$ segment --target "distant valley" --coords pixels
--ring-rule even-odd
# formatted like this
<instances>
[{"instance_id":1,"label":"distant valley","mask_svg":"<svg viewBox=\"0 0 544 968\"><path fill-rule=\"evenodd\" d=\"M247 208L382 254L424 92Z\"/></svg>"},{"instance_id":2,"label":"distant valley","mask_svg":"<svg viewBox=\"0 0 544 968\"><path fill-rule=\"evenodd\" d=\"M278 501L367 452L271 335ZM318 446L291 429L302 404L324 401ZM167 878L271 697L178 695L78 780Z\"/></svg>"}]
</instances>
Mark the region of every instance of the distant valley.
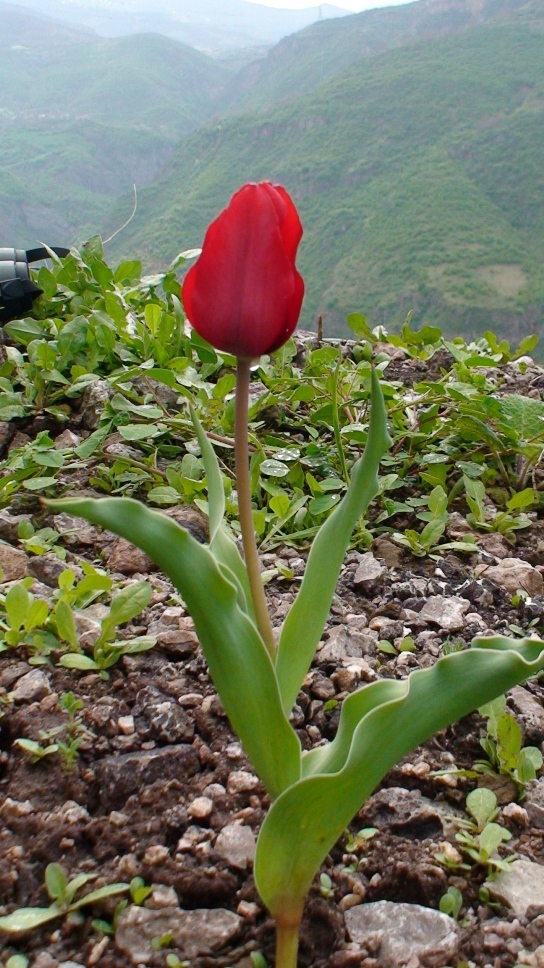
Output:
<instances>
[{"instance_id":1,"label":"distant valley","mask_svg":"<svg viewBox=\"0 0 544 968\"><path fill-rule=\"evenodd\" d=\"M151 34L104 39L89 31L0 3L0 22L11 10L20 41L0 34L0 134L4 146L0 166L0 217L6 244L26 244L40 238L59 243L98 231L105 235L123 223L131 209L130 196L118 197L138 181L139 208L131 224L109 246L110 259L139 256L149 268L166 264L181 249L200 245L207 224L244 180L268 178L282 182L297 200L305 228L300 263L308 286L301 324L312 328L321 313L327 335L345 334L345 315L353 310L365 313L370 324L397 328L411 310L416 324L436 322L451 336L493 329L511 339L544 328L544 9L541 0L420 0L406 5L320 21L288 37L248 65L241 50L237 59L214 59L177 41Z\"/></svg>"}]
</instances>

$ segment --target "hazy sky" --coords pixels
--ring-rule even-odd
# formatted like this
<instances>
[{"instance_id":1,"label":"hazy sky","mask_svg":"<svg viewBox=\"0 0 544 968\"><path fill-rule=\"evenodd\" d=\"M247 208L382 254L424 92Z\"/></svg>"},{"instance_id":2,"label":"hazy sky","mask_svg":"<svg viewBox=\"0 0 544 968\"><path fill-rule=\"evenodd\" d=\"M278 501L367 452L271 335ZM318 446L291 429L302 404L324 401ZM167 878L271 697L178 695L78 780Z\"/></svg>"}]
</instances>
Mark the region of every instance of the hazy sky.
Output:
<instances>
[{"instance_id":1,"label":"hazy sky","mask_svg":"<svg viewBox=\"0 0 544 968\"><path fill-rule=\"evenodd\" d=\"M368 9L391 5L395 5L406 2L408 0L326 0L330 3L335 6L357 12ZM266 6L280 8L299 9L319 6L318 0L248 0L251 2Z\"/></svg>"}]
</instances>

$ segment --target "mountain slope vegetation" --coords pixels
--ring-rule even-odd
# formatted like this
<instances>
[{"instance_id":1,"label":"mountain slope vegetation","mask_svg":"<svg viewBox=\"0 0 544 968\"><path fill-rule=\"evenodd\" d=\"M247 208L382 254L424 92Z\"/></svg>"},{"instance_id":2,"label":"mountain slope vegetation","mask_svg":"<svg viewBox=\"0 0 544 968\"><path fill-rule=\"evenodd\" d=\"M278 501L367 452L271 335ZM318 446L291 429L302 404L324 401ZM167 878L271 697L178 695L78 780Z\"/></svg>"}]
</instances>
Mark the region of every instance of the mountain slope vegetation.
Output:
<instances>
[{"instance_id":1,"label":"mountain slope vegetation","mask_svg":"<svg viewBox=\"0 0 544 968\"><path fill-rule=\"evenodd\" d=\"M421 0L394 7L380 8L330 21L317 22L284 39L268 52L266 57L256 60L242 71L228 91L228 108L252 110L275 104L287 97L309 93L357 62L394 48L442 37L503 17L525 6L525 0Z\"/></svg>"},{"instance_id":2,"label":"mountain slope vegetation","mask_svg":"<svg viewBox=\"0 0 544 968\"><path fill-rule=\"evenodd\" d=\"M544 18L541 4L534 3L503 19L446 38L404 47L361 61L309 96L287 102L276 108L210 124L186 139L173 154L169 174L141 195L139 213L117 244L119 253L138 253L158 264L172 258L178 249L200 244L207 224L244 180L269 178L283 183L297 200L305 228L300 261L308 285L302 324L315 326L317 314L323 314L328 335L345 332L343 320L348 312L365 311L371 325L397 326L412 309L417 322L438 322L450 335L508 327L510 337L539 327L544 306L544 175L541 163L544 151Z\"/></svg>"},{"instance_id":3,"label":"mountain slope vegetation","mask_svg":"<svg viewBox=\"0 0 544 968\"><path fill-rule=\"evenodd\" d=\"M144 184L155 178L179 139L212 114L217 99L223 91L229 72L215 61L192 48L156 34L106 39L35 16L13 5L0 3L0 137L3 145L0 163L0 213L3 229L18 246L34 243L37 236L51 241L51 232L58 232L66 242L100 230L113 198L130 189L133 183Z\"/></svg>"}]
</instances>

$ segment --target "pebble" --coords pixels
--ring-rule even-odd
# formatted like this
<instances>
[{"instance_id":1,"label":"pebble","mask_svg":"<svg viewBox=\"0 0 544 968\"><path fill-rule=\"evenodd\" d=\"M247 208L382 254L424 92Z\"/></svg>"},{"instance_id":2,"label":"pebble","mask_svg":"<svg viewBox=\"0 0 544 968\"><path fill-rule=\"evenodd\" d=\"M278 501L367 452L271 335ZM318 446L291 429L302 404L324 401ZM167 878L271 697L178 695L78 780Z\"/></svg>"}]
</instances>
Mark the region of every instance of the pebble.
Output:
<instances>
[{"instance_id":1,"label":"pebble","mask_svg":"<svg viewBox=\"0 0 544 968\"><path fill-rule=\"evenodd\" d=\"M143 859L144 863L150 866L159 866L167 861L169 857L169 849L163 845L153 845L146 849Z\"/></svg>"},{"instance_id":2,"label":"pebble","mask_svg":"<svg viewBox=\"0 0 544 968\"><path fill-rule=\"evenodd\" d=\"M118 919L115 940L116 947L125 953L135 965L147 964L154 956L153 939L172 933L172 944L178 949L182 960L208 956L221 949L235 938L242 924L242 918L230 911L218 908L210 910L200 909L185 911L176 906L155 910L130 904L121 914Z\"/></svg>"},{"instance_id":3,"label":"pebble","mask_svg":"<svg viewBox=\"0 0 544 968\"><path fill-rule=\"evenodd\" d=\"M213 812L214 806L213 800L206 796L198 797L188 806L187 811L190 816L195 819L200 820L208 818L211 814Z\"/></svg>"},{"instance_id":4,"label":"pebble","mask_svg":"<svg viewBox=\"0 0 544 968\"><path fill-rule=\"evenodd\" d=\"M237 913L246 920L253 921L258 917L261 911L259 905L253 902L241 901L237 908Z\"/></svg>"},{"instance_id":5,"label":"pebble","mask_svg":"<svg viewBox=\"0 0 544 968\"><path fill-rule=\"evenodd\" d=\"M544 905L544 866L523 857L515 861L509 871L499 871L495 879L486 881L484 885L489 892L490 896L511 908L516 916L525 918L528 908L534 905Z\"/></svg>"},{"instance_id":6,"label":"pebble","mask_svg":"<svg viewBox=\"0 0 544 968\"><path fill-rule=\"evenodd\" d=\"M259 785L259 778L248 771L240 770L234 771L229 775L227 783L227 792L231 795L235 795L241 793L254 791Z\"/></svg>"},{"instance_id":7,"label":"pebble","mask_svg":"<svg viewBox=\"0 0 544 968\"><path fill-rule=\"evenodd\" d=\"M110 553L107 558L107 563L110 570L127 576L137 574L146 574L157 570L157 566L148 555L132 544L124 538L117 538L112 544Z\"/></svg>"},{"instance_id":8,"label":"pebble","mask_svg":"<svg viewBox=\"0 0 544 968\"><path fill-rule=\"evenodd\" d=\"M387 575L387 568L376 559L370 550L360 556L359 563L353 579L353 582L356 587L360 587L366 590Z\"/></svg>"},{"instance_id":9,"label":"pebble","mask_svg":"<svg viewBox=\"0 0 544 968\"><path fill-rule=\"evenodd\" d=\"M477 576L481 575L500 587L509 594L514 594L518 589L522 589L532 596L542 595L544 590L544 582L541 574L529 563L521 559L510 557L505 557L495 566L478 565L474 571Z\"/></svg>"},{"instance_id":10,"label":"pebble","mask_svg":"<svg viewBox=\"0 0 544 968\"><path fill-rule=\"evenodd\" d=\"M24 675L18 680L11 694L12 699L17 703L37 701L52 693L48 678L45 673L38 669L34 669Z\"/></svg>"},{"instance_id":11,"label":"pebble","mask_svg":"<svg viewBox=\"0 0 544 968\"><path fill-rule=\"evenodd\" d=\"M11 819L17 819L23 817L29 816L36 811L33 804L30 800L18 801L8 797L4 802L0 808L0 815L5 822L7 822Z\"/></svg>"},{"instance_id":12,"label":"pebble","mask_svg":"<svg viewBox=\"0 0 544 968\"><path fill-rule=\"evenodd\" d=\"M228 824L220 832L214 846L215 851L226 860L229 866L238 870L244 871L253 864L256 842L254 833L248 825Z\"/></svg>"},{"instance_id":13,"label":"pebble","mask_svg":"<svg viewBox=\"0 0 544 968\"><path fill-rule=\"evenodd\" d=\"M544 739L544 709L541 703L526 689L521 686L515 686L509 693L509 697L512 703L513 709L522 727L526 744L540 744Z\"/></svg>"},{"instance_id":14,"label":"pebble","mask_svg":"<svg viewBox=\"0 0 544 968\"><path fill-rule=\"evenodd\" d=\"M447 632L452 632L461 630L465 624L465 616L470 608L470 603L466 600L456 596L450 597L438 595L429 597L420 613L420 618L428 623L436 624L443 630Z\"/></svg>"},{"instance_id":15,"label":"pebble","mask_svg":"<svg viewBox=\"0 0 544 968\"><path fill-rule=\"evenodd\" d=\"M376 644L376 638L372 636L342 625L331 627L326 634L326 639L318 648L317 658L319 663L337 664L347 658L359 658L375 652Z\"/></svg>"},{"instance_id":16,"label":"pebble","mask_svg":"<svg viewBox=\"0 0 544 968\"><path fill-rule=\"evenodd\" d=\"M166 776L182 775L186 778L200 772L200 763L192 746L181 744L156 749L133 752L117 755L108 755L97 761L94 768L100 788L102 809L106 812L123 806L130 795L137 794L145 787Z\"/></svg>"},{"instance_id":17,"label":"pebble","mask_svg":"<svg viewBox=\"0 0 544 968\"><path fill-rule=\"evenodd\" d=\"M386 901L380 901L357 905L344 914L349 939L361 945L372 935L379 941L379 964L387 964L389 968L401 968L414 959L414 964L422 963L428 968L442 968L456 958L459 945L459 930L453 919L432 909L416 905Z\"/></svg>"},{"instance_id":18,"label":"pebble","mask_svg":"<svg viewBox=\"0 0 544 968\"><path fill-rule=\"evenodd\" d=\"M119 730L123 735L128 736L133 735L135 730L134 717L131 715L126 715L128 716L119 717L117 723Z\"/></svg>"},{"instance_id":19,"label":"pebble","mask_svg":"<svg viewBox=\"0 0 544 968\"><path fill-rule=\"evenodd\" d=\"M0 543L0 567L2 570L2 582L7 582L19 580L25 576L28 563L29 560L24 552L14 548L11 545Z\"/></svg>"}]
</instances>

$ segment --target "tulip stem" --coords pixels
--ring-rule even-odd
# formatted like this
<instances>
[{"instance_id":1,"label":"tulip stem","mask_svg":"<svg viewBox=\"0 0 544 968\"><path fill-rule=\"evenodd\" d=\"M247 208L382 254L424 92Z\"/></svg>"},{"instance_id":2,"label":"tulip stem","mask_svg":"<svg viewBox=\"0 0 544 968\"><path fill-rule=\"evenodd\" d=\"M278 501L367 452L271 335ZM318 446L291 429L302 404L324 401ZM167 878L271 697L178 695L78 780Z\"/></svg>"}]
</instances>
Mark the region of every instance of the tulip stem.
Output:
<instances>
[{"instance_id":1,"label":"tulip stem","mask_svg":"<svg viewBox=\"0 0 544 968\"><path fill-rule=\"evenodd\" d=\"M251 502L251 488L249 466L248 420L248 407L250 376L250 359L237 358L236 400L235 411L235 450L236 480L241 531L245 560L254 607L257 626L272 660L275 664L276 654L276 646L262 581L260 563L256 545Z\"/></svg>"}]
</instances>

